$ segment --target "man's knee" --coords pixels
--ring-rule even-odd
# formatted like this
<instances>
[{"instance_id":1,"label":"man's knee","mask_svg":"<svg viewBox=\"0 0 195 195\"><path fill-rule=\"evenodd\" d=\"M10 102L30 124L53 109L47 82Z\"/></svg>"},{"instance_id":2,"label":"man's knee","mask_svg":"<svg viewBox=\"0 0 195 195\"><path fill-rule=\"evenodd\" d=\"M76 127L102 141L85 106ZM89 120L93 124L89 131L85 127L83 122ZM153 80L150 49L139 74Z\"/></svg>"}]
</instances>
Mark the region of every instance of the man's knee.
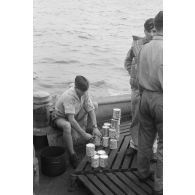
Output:
<instances>
[{"instance_id":1,"label":"man's knee","mask_svg":"<svg viewBox=\"0 0 195 195\"><path fill-rule=\"evenodd\" d=\"M64 123L62 127L63 131L63 133L70 134L71 134L71 126L70 122L65 122L67 123Z\"/></svg>"},{"instance_id":2,"label":"man's knee","mask_svg":"<svg viewBox=\"0 0 195 195\"><path fill-rule=\"evenodd\" d=\"M62 133L70 134L71 132L71 126L70 122L62 119L57 119L56 122L56 126L64 132Z\"/></svg>"}]
</instances>

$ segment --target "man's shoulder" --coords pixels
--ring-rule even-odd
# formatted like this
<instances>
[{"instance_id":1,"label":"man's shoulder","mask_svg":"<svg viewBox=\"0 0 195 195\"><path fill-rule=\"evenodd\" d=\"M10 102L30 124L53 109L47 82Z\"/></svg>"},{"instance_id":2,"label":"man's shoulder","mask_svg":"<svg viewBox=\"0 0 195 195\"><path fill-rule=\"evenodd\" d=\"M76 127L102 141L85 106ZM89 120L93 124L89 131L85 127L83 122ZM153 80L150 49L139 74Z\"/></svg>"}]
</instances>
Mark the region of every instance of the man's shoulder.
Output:
<instances>
[{"instance_id":1,"label":"man's shoulder","mask_svg":"<svg viewBox=\"0 0 195 195\"><path fill-rule=\"evenodd\" d=\"M71 88L70 88L65 91L64 92L61 96L61 99L65 100L74 99L75 97L74 98L75 95L74 90Z\"/></svg>"}]
</instances>

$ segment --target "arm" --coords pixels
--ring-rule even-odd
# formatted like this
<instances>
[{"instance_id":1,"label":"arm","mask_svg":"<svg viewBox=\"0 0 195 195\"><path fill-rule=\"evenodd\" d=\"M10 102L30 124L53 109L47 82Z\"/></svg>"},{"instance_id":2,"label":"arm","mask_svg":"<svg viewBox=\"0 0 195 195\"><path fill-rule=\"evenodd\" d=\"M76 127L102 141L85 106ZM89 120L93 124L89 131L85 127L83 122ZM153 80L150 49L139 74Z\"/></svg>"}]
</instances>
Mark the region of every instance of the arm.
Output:
<instances>
[{"instance_id":1,"label":"arm","mask_svg":"<svg viewBox=\"0 0 195 195\"><path fill-rule=\"evenodd\" d=\"M124 63L124 67L129 73L130 76L131 67L134 56L133 49L131 48L128 52Z\"/></svg>"},{"instance_id":2,"label":"arm","mask_svg":"<svg viewBox=\"0 0 195 195\"><path fill-rule=\"evenodd\" d=\"M84 131L80 126L76 120L75 121L74 114L68 114L67 117L68 115L68 120L73 128L82 136L86 138L87 141L89 139L92 138L92 136Z\"/></svg>"},{"instance_id":3,"label":"arm","mask_svg":"<svg viewBox=\"0 0 195 195\"><path fill-rule=\"evenodd\" d=\"M97 124L96 115L94 110L90 110L92 111L89 111L89 115L91 119L93 128L93 134L99 136L101 136L101 134L98 128L97 129Z\"/></svg>"},{"instance_id":4,"label":"arm","mask_svg":"<svg viewBox=\"0 0 195 195\"><path fill-rule=\"evenodd\" d=\"M94 105L91 99L88 94L87 92L85 96L84 106L86 111L87 111L92 122L93 131L93 135L96 135L101 136L101 134L98 128L97 127L97 122L96 118L95 109Z\"/></svg>"}]
</instances>

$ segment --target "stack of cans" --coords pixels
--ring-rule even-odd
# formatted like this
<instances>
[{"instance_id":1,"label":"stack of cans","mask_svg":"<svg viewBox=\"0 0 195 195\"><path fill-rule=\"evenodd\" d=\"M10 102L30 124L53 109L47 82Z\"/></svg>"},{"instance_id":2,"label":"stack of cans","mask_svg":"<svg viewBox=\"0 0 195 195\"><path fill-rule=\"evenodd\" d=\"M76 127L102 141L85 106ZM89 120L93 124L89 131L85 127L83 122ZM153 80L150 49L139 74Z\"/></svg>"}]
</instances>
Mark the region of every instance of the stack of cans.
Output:
<instances>
[{"instance_id":1,"label":"stack of cans","mask_svg":"<svg viewBox=\"0 0 195 195\"><path fill-rule=\"evenodd\" d=\"M121 109L117 108L114 108L113 111L113 119L111 119L111 127L115 129L116 131L116 139L119 140L120 134L120 125L121 113Z\"/></svg>"},{"instance_id":2,"label":"stack of cans","mask_svg":"<svg viewBox=\"0 0 195 195\"><path fill-rule=\"evenodd\" d=\"M95 149L95 145L93 143L89 143L87 144L86 145L86 155L88 159L89 162L91 162L91 159L96 153Z\"/></svg>"},{"instance_id":3,"label":"stack of cans","mask_svg":"<svg viewBox=\"0 0 195 195\"><path fill-rule=\"evenodd\" d=\"M103 127L102 125L102 131L101 129L102 135L102 139L100 144L105 148L109 147L111 149L117 149L117 141L119 140L120 132L120 125L121 113L121 109L117 108L114 108L113 111L113 118L111 119L111 123L104 123ZM96 146L97 144L95 140Z\"/></svg>"},{"instance_id":4,"label":"stack of cans","mask_svg":"<svg viewBox=\"0 0 195 195\"><path fill-rule=\"evenodd\" d=\"M111 149L117 149L117 141L119 140L120 132L120 125L121 113L121 109L117 108L114 108L113 111L113 116L111 120L111 123L104 123L101 130L102 136L103 137L95 136L94 143L90 143L86 145L86 154L92 167L95 168L101 167L104 168L107 166L108 162L108 155L107 155L105 150L102 150L95 151L95 147L103 146L104 149L108 148L109 147Z\"/></svg>"},{"instance_id":5,"label":"stack of cans","mask_svg":"<svg viewBox=\"0 0 195 195\"><path fill-rule=\"evenodd\" d=\"M90 144L86 144L86 153L88 160L91 164L91 167L96 168L100 167L105 168L108 164L108 156L105 151L106 150L98 150L96 153L95 148L95 144L89 143Z\"/></svg>"}]
</instances>

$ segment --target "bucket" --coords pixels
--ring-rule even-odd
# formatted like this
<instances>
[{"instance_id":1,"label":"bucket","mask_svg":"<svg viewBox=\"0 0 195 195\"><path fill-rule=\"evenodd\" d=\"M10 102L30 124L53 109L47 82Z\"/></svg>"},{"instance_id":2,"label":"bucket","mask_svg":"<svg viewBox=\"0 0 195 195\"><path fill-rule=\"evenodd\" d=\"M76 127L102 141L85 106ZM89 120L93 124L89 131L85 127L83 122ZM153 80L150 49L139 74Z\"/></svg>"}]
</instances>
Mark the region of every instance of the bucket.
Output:
<instances>
[{"instance_id":1,"label":"bucket","mask_svg":"<svg viewBox=\"0 0 195 195\"><path fill-rule=\"evenodd\" d=\"M39 128L46 127L48 126L50 121L50 117L49 106L51 98L50 99L50 94L46 92L42 91L38 91L33 93L33 127L35 128Z\"/></svg>"},{"instance_id":2,"label":"bucket","mask_svg":"<svg viewBox=\"0 0 195 195\"><path fill-rule=\"evenodd\" d=\"M65 148L57 146L49 146L42 150L41 155L41 165L42 173L45 175L53 177L56 176L60 175L65 172L66 168Z\"/></svg>"},{"instance_id":3,"label":"bucket","mask_svg":"<svg viewBox=\"0 0 195 195\"><path fill-rule=\"evenodd\" d=\"M49 145L48 142L47 135L41 136L37 136L33 135L33 144L36 151L44 148L48 146Z\"/></svg>"}]
</instances>

